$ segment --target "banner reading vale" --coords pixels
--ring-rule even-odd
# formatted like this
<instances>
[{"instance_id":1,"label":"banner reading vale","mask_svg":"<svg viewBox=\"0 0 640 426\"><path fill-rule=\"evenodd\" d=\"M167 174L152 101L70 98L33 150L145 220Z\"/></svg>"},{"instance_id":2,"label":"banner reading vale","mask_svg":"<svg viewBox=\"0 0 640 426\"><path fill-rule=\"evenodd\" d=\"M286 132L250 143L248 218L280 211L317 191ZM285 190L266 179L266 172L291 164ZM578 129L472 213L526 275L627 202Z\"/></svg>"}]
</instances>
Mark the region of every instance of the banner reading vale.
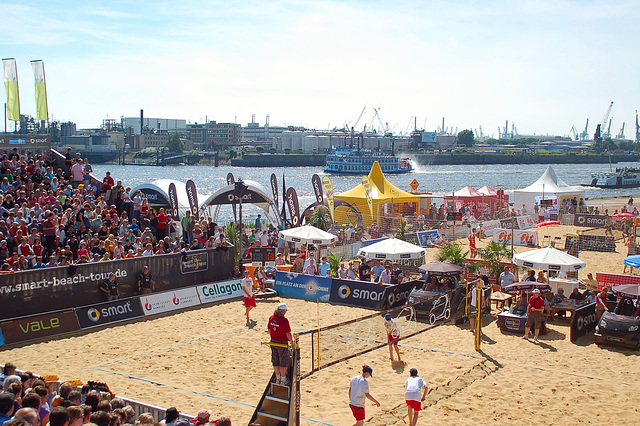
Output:
<instances>
[{"instance_id":1,"label":"banner reading vale","mask_svg":"<svg viewBox=\"0 0 640 426\"><path fill-rule=\"evenodd\" d=\"M274 289L282 296L298 298L309 300L328 302L330 299L330 291L332 282L331 278L309 275L280 271L276 271Z\"/></svg>"}]
</instances>

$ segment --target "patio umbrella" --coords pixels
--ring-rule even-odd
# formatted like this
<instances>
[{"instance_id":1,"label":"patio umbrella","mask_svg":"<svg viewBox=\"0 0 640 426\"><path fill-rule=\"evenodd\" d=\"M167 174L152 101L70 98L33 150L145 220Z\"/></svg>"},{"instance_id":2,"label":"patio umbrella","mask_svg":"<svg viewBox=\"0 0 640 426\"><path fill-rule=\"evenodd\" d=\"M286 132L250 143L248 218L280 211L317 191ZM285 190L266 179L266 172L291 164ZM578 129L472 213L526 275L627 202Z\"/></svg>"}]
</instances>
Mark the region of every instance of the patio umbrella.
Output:
<instances>
[{"instance_id":1,"label":"patio umbrella","mask_svg":"<svg viewBox=\"0 0 640 426\"><path fill-rule=\"evenodd\" d=\"M334 235L324 231L311 225L306 225L288 229L286 230L280 231L280 235L286 240L284 241L307 244L326 245L335 241L338 238Z\"/></svg>"},{"instance_id":2,"label":"patio umbrella","mask_svg":"<svg viewBox=\"0 0 640 426\"><path fill-rule=\"evenodd\" d=\"M623 284L612 287L612 291L616 294L620 296L624 296L636 299L640 299L640 285L636 284Z\"/></svg>"},{"instance_id":3,"label":"patio umbrella","mask_svg":"<svg viewBox=\"0 0 640 426\"><path fill-rule=\"evenodd\" d=\"M423 272L429 273L429 275L434 276L449 276L461 274L464 269L464 267L444 262L435 262L421 265L418 269Z\"/></svg>"},{"instance_id":4,"label":"patio umbrella","mask_svg":"<svg viewBox=\"0 0 640 426\"><path fill-rule=\"evenodd\" d=\"M576 271L586 266L586 264L578 258L570 255L552 247L547 247L539 249L527 251L522 253L515 254L512 262L518 266L542 270L561 271Z\"/></svg>"},{"instance_id":5,"label":"patio umbrella","mask_svg":"<svg viewBox=\"0 0 640 426\"><path fill-rule=\"evenodd\" d=\"M624 260L624 265L626 265L630 266L634 268L640 268L640 255L630 255L632 256L627 256Z\"/></svg>"},{"instance_id":6,"label":"patio umbrella","mask_svg":"<svg viewBox=\"0 0 640 426\"><path fill-rule=\"evenodd\" d=\"M629 218L634 217L636 216L630 213L618 213L611 216L614 218Z\"/></svg>"},{"instance_id":7,"label":"patio umbrella","mask_svg":"<svg viewBox=\"0 0 640 426\"><path fill-rule=\"evenodd\" d=\"M358 252L358 256L381 260L398 260L423 259L425 255L426 251L424 248L392 237L371 245L361 248Z\"/></svg>"},{"instance_id":8,"label":"patio umbrella","mask_svg":"<svg viewBox=\"0 0 640 426\"><path fill-rule=\"evenodd\" d=\"M540 222L532 226L532 228L539 228L544 226L553 225L560 225L561 223L560 221L556 221L548 220L546 221Z\"/></svg>"},{"instance_id":9,"label":"patio umbrella","mask_svg":"<svg viewBox=\"0 0 640 426\"><path fill-rule=\"evenodd\" d=\"M521 291L525 291L530 292L535 289L539 289L542 292L546 292L551 291L551 287L546 283L542 283L531 281L526 281L522 282L519 282L509 285L504 288L504 292L510 294L517 294L521 292Z\"/></svg>"}]
</instances>

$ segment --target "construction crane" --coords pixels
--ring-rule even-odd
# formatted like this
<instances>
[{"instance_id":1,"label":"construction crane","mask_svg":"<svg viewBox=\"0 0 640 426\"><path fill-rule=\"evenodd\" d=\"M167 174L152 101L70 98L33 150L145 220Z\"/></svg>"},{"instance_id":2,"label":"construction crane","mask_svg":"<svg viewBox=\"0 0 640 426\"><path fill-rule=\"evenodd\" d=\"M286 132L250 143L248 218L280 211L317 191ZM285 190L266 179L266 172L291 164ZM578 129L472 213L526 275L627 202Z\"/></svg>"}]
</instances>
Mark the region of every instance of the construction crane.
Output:
<instances>
[{"instance_id":1,"label":"construction crane","mask_svg":"<svg viewBox=\"0 0 640 426\"><path fill-rule=\"evenodd\" d=\"M589 123L589 119L587 118L585 127L582 133L580 133L580 140L589 140L588 127Z\"/></svg>"},{"instance_id":2,"label":"construction crane","mask_svg":"<svg viewBox=\"0 0 640 426\"><path fill-rule=\"evenodd\" d=\"M622 126L617 136L615 137L618 139L625 139L624 131L626 122L623 122Z\"/></svg>"},{"instance_id":3,"label":"construction crane","mask_svg":"<svg viewBox=\"0 0 640 426\"><path fill-rule=\"evenodd\" d=\"M604 135L604 137L611 137L611 132L612 118L609 119L609 121L608 125L607 130Z\"/></svg>"},{"instance_id":4,"label":"construction crane","mask_svg":"<svg viewBox=\"0 0 640 426\"><path fill-rule=\"evenodd\" d=\"M575 127L575 125L573 125L571 129L569 134L572 140L579 140L579 135L578 137L577 131Z\"/></svg>"},{"instance_id":5,"label":"construction crane","mask_svg":"<svg viewBox=\"0 0 640 426\"><path fill-rule=\"evenodd\" d=\"M359 115L353 127L351 128L357 128L358 124L362 117L366 109L366 105L365 105Z\"/></svg>"},{"instance_id":6,"label":"construction crane","mask_svg":"<svg viewBox=\"0 0 640 426\"><path fill-rule=\"evenodd\" d=\"M602 120L600 128L602 135L600 135L604 138L606 137L610 137L610 133L607 131L605 134L604 129L607 128L607 122L609 121L609 117L613 106L613 102L612 100ZM610 126L610 121L609 123L609 128Z\"/></svg>"}]
</instances>

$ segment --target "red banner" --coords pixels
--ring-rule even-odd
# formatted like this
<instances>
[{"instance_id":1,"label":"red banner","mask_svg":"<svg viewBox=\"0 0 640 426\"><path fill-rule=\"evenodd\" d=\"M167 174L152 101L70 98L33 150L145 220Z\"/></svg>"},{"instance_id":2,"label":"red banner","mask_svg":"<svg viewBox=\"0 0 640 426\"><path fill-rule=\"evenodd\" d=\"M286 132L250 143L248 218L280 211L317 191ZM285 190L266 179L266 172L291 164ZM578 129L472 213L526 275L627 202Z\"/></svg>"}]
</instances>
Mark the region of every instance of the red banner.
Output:
<instances>
[{"instance_id":1,"label":"red banner","mask_svg":"<svg viewBox=\"0 0 640 426\"><path fill-rule=\"evenodd\" d=\"M608 287L610 289L614 286L624 284L636 284L640 285L640 276L608 273L596 272L596 279L598 283L598 290L602 290L604 287Z\"/></svg>"}]
</instances>

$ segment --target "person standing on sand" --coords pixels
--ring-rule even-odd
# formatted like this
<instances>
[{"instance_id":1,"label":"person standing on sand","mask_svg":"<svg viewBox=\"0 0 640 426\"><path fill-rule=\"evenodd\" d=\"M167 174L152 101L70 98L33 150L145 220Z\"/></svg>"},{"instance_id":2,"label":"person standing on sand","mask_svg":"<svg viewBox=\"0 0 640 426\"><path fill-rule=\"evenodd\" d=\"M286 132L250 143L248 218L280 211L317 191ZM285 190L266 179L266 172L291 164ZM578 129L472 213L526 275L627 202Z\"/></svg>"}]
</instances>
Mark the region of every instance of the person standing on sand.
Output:
<instances>
[{"instance_id":1,"label":"person standing on sand","mask_svg":"<svg viewBox=\"0 0 640 426\"><path fill-rule=\"evenodd\" d=\"M285 315L288 310L286 303L280 303L274 313L269 319L267 325L271 340L271 343L276 343L281 345L271 347L272 354L271 359L276 377L276 384L287 386L291 383L287 378L287 372L290 361L289 349L286 343L294 344L292 336L289 322Z\"/></svg>"},{"instance_id":2,"label":"person standing on sand","mask_svg":"<svg viewBox=\"0 0 640 426\"><path fill-rule=\"evenodd\" d=\"M534 289L532 297L530 298L527 313L527 319L524 337L522 338L527 339L531 329L532 325L535 325L535 332L534 341L538 343L538 338L542 325L543 317L543 313L545 306L545 301L540 295L540 289Z\"/></svg>"},{"instance_id":3,"label":"person standing on sand","mask_svg":"<svg viewBox=\"0 0 640 426\"><path fill-rule=\"evenodd\" d=\"M244 303L245 307L246 323L249 324L252 322L249 317L249 313L256 305L253 279L250 276L250 271L245 269L244 274L244 278L242 278L241 283L242 288L244 295Z\"/></svg>"},{"instance_id":4,"label":"person standing on sand","mask_svg":"<svg viewBox=\"0 0 640 426\"><path fill-rule=\"evenodd\" d=\"M471 232L468 237L469 242L470 256L471 258L475 258L476 254L476 228L472 228Z\"/></svg>"},{"instance_id":5,"label":"person standing on sand","mask_svg":"<svg viewBox=\"0 0 640 426\"><path fill-rule=\"evenodd\" d=\"M356 420L355 426L363 426L365 417L365 398L370 400L379 407L380 403L369 393L369 387L367 378L372 377L373 369L367 365L363 365L361 375L354 376L351 380L349 390L349 405Z\"/></svg>"},{"instance_id":6,"label":"person standing on sand","mask_svg":"<svg viewBox=\"0 0 640 426\"><path fill-rule=\"evenodd\" d=\"M413 368L410 371L410 376L405 383L405 398L408 408L409 426L415 426L417 423L419 413L421 410L421 402L425 400L427 391L427 386L423 379L419 377L417 369Z\"/></svg>"},{"instance_id":7,"label":"person standing on sand","mask_svg":"<svg viewBox=\"0 0 640 426\"><path fill-rule=\"evenodd\" d=\"M392 318L391 314L387 313L384 318L386 319L384 323L387 334L388 340L388 344L390 356L390 360L393 362L394 361L393 354L393 349L394 347L398 357L398 360L400 363L401 359L397 340L400 336L400 332L396 321Z\"/></svg>"}]
</instances>

